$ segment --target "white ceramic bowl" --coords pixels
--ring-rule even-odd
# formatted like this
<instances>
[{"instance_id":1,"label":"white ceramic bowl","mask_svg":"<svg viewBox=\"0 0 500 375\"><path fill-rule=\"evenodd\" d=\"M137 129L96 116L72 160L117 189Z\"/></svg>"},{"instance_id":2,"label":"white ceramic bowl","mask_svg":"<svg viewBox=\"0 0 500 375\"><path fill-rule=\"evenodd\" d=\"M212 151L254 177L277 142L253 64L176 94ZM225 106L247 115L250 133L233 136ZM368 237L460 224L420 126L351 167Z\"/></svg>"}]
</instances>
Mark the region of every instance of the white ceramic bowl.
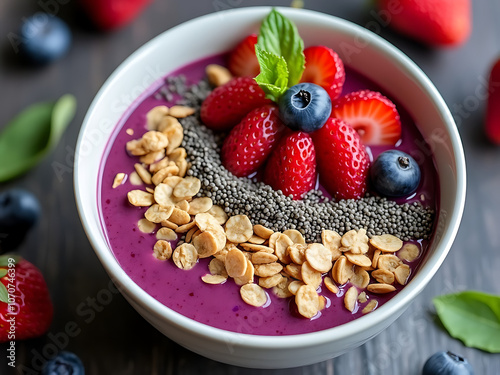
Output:
<instances>
[{"instance_id":1,"label":"white ceramic bowl","mask_svg":"<svg viewBox=\"0 0 500 375\"><path fill-rule=\"evenodd\" d=\"M79 136L75 159L75 193L82 222L92 246L110 276L133 307L157 329L181 345L197 353L215 360L245 367L266 368L294 367L319 362L339 355L362 344L382 331L399 317L435 274L449 251L458 229L464 207L466 178L464 157L460 139L450 112L434 86L421 70L400 51L370 31L341 19L312 11L283 8L278 10L295 22L306 45L326 45L336 50L347 65L362 73L396 98L410 113L433 151L439 176L440 202L437 231L422 266L408 285L388 302L372 313L338 327L297 337L257 336L230 332L204 325L178 314L157 301L135 284L120 267L108 246L99 221L98 202L96 197L99 166L108 137L132 100L136 98L154 82L175 69L200 58L228 50L249 33L257 31L262 20L271 9L267 7L235 9L212 14L192 20L165 32L149 42L124 61L105 83L88 110Z\"/></svg>"}]
</instances>

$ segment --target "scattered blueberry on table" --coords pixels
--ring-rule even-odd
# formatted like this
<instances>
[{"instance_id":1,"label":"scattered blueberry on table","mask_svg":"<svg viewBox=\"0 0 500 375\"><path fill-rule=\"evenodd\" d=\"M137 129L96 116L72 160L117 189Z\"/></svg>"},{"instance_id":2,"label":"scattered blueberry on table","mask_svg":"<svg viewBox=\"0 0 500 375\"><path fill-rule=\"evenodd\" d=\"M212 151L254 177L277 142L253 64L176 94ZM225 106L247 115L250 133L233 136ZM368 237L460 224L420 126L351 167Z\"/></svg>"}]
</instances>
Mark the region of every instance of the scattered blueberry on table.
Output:
<instances>
[{"instance_id":1,"label":"scattered blueberry on table","mask_svg":"<svg viewBox=\"0 0 500 375\"><path fill-rule=\"evenodd\" d=\"M312 83L300 83L289 88L279 100L280 115L284 123L293 130L308 132L315 131L322 127L330 116L332 106L330 98L327 92L322 87Z\"/></svg>"},{"instance_id":2,"label":"scattered blueberry on table","mask_svg":"<svg viewBox=\"0 0 500 375\"><path fill-rule=\"evenodd\" d=\"M85 371L82 362L76 354L66 351L62 351L55 357L46 363L46 364L42 371L41 375L84 375Z\"/></svg>"},{"instance_id":3,"label":"scattered blueberry on table","mask_svg":"<svg viewBox=\"0 0 500 375\"><path fill-rule=\"evenodd\" d=\"M33 63L41 65L47 64L61 58L69 49L71 42L71 33L67 24L62 20L56 16L45 13L39 12L30 17L25 19L21 27L20 34L22 41L19 47L22 55Z\"/></svg>"},{"instance_id":4,"label":"scattered blueberry on table","mask_svg":"<svg viewBox=\"0 0 500 375\"><path fill-rule=\"evenodd\" d=\"M383 196L392 197L398 197L407 196L413 193L417 188L420 182L421 176L420 168L414 159L406 153L398 150L388 150L379 155L371 167L370 175L372 184L374 189Z\"/></svg>"},{"instance_id":5,"label":"scattered blueberry on table","mask_svg":"<svg viewBox=\"0 0 500 375\"><path fill-rule=\"evenodd\" d=\"M466 359L460 356L448 351L448 352L441 351L434 354L427 360L424 366L423 370L422 375L475 375L472 367Z\"/></svg>"},{"instance_id":6,"label":"scattered blueberry on table","mask_svg":"<svg viewBox=\"0 0 500 375\"><path fill-rule=\"evenodd\" d=\"M21 243L25 236L38 220L40 216L41 210L40 205L37 199L33 194L26 190L17 188L4 191L0 193L0 252L5 252L15 249Z\"/></svg>"}]
</instances>

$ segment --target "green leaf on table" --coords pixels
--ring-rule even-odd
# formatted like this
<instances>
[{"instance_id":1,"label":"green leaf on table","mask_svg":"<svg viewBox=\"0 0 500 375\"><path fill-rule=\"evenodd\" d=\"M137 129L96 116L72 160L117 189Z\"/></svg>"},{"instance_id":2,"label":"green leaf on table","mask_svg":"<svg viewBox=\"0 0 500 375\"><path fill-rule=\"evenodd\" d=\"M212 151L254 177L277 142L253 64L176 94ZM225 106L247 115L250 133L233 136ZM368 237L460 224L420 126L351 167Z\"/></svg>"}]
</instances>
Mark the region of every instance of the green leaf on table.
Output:
<instances>
[{"instance_id":1,"label":"green leaf on table","mask_svg":"<svg viewBox=\"0 0 500 375\"><path fill-rule=\"evenodd\" d=\"M260 68L260 74L254 79L256 81L266 94L266 97L276 102L277 102L279 98L288 88L288 71L286 62L282 57L270 52L262 50L256 45L256 53Z\"/></svg>"},{"instance_id":2,"label":"green leaf on table","mask_svg":"<svg viewBox=\"0 0 500 375\"><path fill-rule=\"evenodd\" d=\"M460 339L466 346L476 348L493 353L500 353L500 296L474 291L466 291L464 292L440 296L433 299L439 318L450 335L455 338Z\"/></svg>"},{"instance_id":3,"label":"green leaf on table","mask_svg":"<svg viewBox=\"0 0 500 375\"><path fill-rule=\"evenodd\" d=\"M0 134L0 183L9 180L27 171L34 166L57 145L66 128L73 118L76 111L76 99L71 95L63 95L58 101L34 104L26 109L10 122Z\"/></svg>"},{"instance_id":4,"label":"green leaf on table","mask_svg":"<svg viewBox=\"0 0 500 375\"><path fill-rule=\"evenodd\" d=\"M273 9L262 23L260 28L257 45L260 49L274 54L283 57L287 65L289 74L288 83L288 88L298 83L305 68L304 43L294 23L274 9Z\"/></svg>"}]
</instances>

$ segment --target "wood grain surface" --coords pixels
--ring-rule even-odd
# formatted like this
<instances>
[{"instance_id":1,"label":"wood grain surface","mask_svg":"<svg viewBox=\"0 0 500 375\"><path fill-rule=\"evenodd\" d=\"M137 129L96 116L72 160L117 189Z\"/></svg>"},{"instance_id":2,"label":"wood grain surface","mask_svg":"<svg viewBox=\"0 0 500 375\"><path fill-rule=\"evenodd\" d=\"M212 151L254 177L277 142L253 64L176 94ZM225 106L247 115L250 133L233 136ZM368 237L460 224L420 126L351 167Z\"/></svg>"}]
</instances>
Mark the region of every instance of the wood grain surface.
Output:
<instances>
[{"instance_id":1,"label":"wood grain surface","mask_svg":"<svg viewBox=\"0 0 500 375\"><path fill-rule=\"evenodd\" d=\"M7 39L8 34L17 31L22 19L41 9L49 0L32 1L0 0L0 129L23 108L35 102L55 99L65 93L72 93L78 98L78 113L56 150L39 165L21 178L0 186L0 190L23 186L36 194L43 206L43 218L20 249L20 253L39 267L45 275L55 306L55 317L48 337L17 343L17 365L32 368L43 351L50 351L52 339L72 326L75 335L64 342L66 348L79 354L90 375L127 374L260 374L419 375L426 358L438 350L450 350L468 357L478 375L500 375L500 356L464 347L461 342L449 337L436 321L432 298L436 295L470 289L500 294L499 272L500 268L500 148L489 145L482 132L485 104L481 94L492 62L500 53L500 2L496 0L473 0L474 29L471 38L461 48L431 49L414 43L385 28L380 27L380 35L397 46L419 65L435 84L455 116L466 152L468 175L467 203L461 227L451 252L435 277L404 314L386 330L363 346L332 360L306 367L283 370L252 370L221 364L194 354L163 336L138 315L121 295L115 295L103 305L98 299L109 286L109 279L90 246L80 223L73 193L72 167L75 144L84 115L93 97L105 80L124 59L142 44L163 31L192 18L227 8L260 5L290 5L290 0L274 1L228 0L157 0L132 24L118 31L107 33L96 32L87 26L84 18L72 2L60 1L58 14L70 23L74 36L72 49L66 57L50 66L36 69L21 65ZM305 0L305 7L341 17L363 26L377 19L364 0ZM18 368L16 373L7 366L6 345L0 345L0 374L29 373Z\"/></svg>"}]
</instances>

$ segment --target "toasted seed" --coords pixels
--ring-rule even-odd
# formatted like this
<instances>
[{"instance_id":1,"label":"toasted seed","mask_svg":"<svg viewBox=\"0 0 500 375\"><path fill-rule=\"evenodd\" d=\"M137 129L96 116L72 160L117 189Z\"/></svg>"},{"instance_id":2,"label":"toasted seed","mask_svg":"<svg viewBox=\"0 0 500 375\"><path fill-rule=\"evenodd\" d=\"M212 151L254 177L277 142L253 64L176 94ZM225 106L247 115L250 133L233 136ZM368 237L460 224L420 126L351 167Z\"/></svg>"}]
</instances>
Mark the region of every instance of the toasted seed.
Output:
<instances>
[{"instance_id":1,"label":"toasted seed","mask_svg":"<svg viewBox=\"0 0 500 375\"><path fill-rule=\"evenodd\" d=\"M398 252L397 256L401 259L406 261L411 262L418 258L420 253L419 247L416 245L412 243L408 243L403 245L402 249Z\"/></svg>"},{"instance_id":2,"label":"toasted seed","mask_svg":"<svg viewBox=\"0 0 500 375\"><path fill-rule=\"evenodd\" d=\"M299 265L303 264L304 261L306 261L305 254L306 246L302 244L296 244L294 243L288 247L287 252L288 256L290 257L291 261Z\"/></svg>"},{"instance_id":3,"label":"toasted seed","mask_svg":"<svg viewBox=\"0 0 500 375\"><path fill-rule=\"evenodd\" d=\"M114 189L121 185L124 181L126 177L126 174L124 173L117 173L114 179L112 187Z\"/></svg>"},{"instance_id":4,"label":"toasted seed","mask_svg":"<svg viewBox=\"0 0 500 375\"><path fill-rule=\"evenodd\" d=\"M259 251L257 252L252 254L251 260L254 265L261 264L266 264L275 262L279 259L276 255L268 253L268 252Z\"/></svg>"},{"instance_id":5,"label":"toasted seed","mask_svg":"<svg viewBox=\"0 0 500 375\"><path fill-rule=\"evenodd\" d=\"M205 231L207 232L203 232L192 241L193 246L196 248L199 258L205 258L209 257L213 255L217 252L218 248L217 242L214 235L209 231Z\"/></svg>"},{"instance_id":6,"label":"toasted seed","mask_svg":"<svg viewBox=\"0 0 500 375\"><path fill-rule=\"evenodd\" d=\"M307 261L303 263L301 267L301 271L302 281L307 284L312 286L316 289L318 288L322 281L322 274L311 266L308 261Z\"/></svg>"},{"instance_id":7,"label":"toasted seed","mask_svg":"<svg viewBox=\"0 0 500 375\"><path fill-rule=\"evenodd\" d=\"M386 270L384 269L376 269L378 270L374 270L371 274L374 279L378 282L380 283L391 284L394 282L394 273Z\"/></svg>"},{"instance_id":8,"label":"toasted seed","mask_svg":"<svg viewBox=\"0 0 500 375\"><path fill-rule=\"evenodd\" d=\"M332 255L332 261L334 261L338 259L342 254L340 250L339 249L341 245L341 237L336 231L328 230L322 230L322 232L321 236L323 245L329 250L331 251Z\"/></svg>"},{"instance_id":9,"label":"toasted seed","mask_svg":"<svg viewBox=\"0 0 500 375\"><path fill-rule=\"evenodd\" d=\"M256 235L265 239L269 239L270 236L274 233L272 230L265 227L259 224L255 225L254 224L253 230Z\"/></svg>"},{"instance_id":10,"label":"toasted seed","mask_svg":"<svg viewBox=\"0 0 500 375\"><path fill-rule=\"evenodd\" d=\"M169 108L166 106L156 106L151 109L151 110L147 112L146 116L147 122L147 128L150 130L157 130L160 122L164 117L168 115Z\"/></svg>"},{"instance_id":11,"label":"toasted seed","mask_svg":"<svg viewBox=\"0 0 500 375\"><path fill-rule=\"evenodd\" d=\"M370 281L370 276L368 272L362 268L358 266L356 266L354 270L354 274L353 275L350 279L351 284L361 289L362 289L366 288Z\"/></svg>"},{"instance_id":12,"label":"toasted seed","mask_svg":"<svg viewBox=\"0 0 500 375\"><path fill-rule=\"evenodd\" d=\"M199 213L203 213L208 211L212 207L213 203L211 198L205 197L199 197L201 198L196 198L191 201L190 204L188 212L191 215L195 215Z\"/></svg>"},{"instance_id":13,"label":"toasted seed","mask_svg":"<svg viewBox=\"0 0 500 375\"><path fill-rule=\"evenodd\" d=\"M137 186L143 185L143 181L142 180L137 173L138 172L133 171L129 176L129 181L132 185Z\"/></svg>"},{"instance_id":14,"label":"toasted seed","mask_svg":"<svg viewBox=\"0 0 500 375\"><path fill-rule=\"evenodd\" d=\"M253 234L253 227L249 219L246 215L236 215L229 218L226 223L225 228L226 235L229 240L234 243L243 243L249 240Z\"/></svg>"},{"instance_id":15,"label":"toasted seed","mask_svg":"<svg viewBox=\"0 0 500 375\"><path fill-rule=\"evenodd\" d=\"M175 265L179 268L184 270L188 270L193 268L197 262L198 258L198 254L196 249L193 245L184 243L176 248L173 253L172 256Z\"/></svg>"},{"instance_id":16,"label":"toasted seed","mask_svg":"<svg viewBox=\"0 0 500 375\"><path fill-rule=\"evenodd\" d=\"M276 286L282 281L283 277L280 273L267 277L260 277L258 282L260 286L264 288L269 289Z\"/></svg>"},{"instance_id":17,"label":"toasted seed","mask_svg":"<svg viewBox=\"0 0 500 375\"><path fill-rule=\"evenodd\" d=\"M373 293L382 294L389 293L394 291L397 289L392 285L380 283L376 283L374 284L370 284L367 286L367 290Z\"/></svg>"},{"instance_id":18,"label":"toasted seed","mask_svg":"<svg viewBox=\"0 0 500 375\"><path fill-rule=\"evenodd\" d=\"M224 283L227 279L227 277L220 275L207 274L201 277L204 283L216 285L214 284L220 284Z\"/></svg>"},{"instance_id":19,"label":"toasted seed","mask_svg":"<svg viewBox=\"0 0 500 375\"><path fill-rule=\"evenodd\" d=\"M172 250L171 246L169 242L164 240L158 240L155 244L153 249L155 258L159 259L160 260L166 260L171 258L172 254Z\"/></svg>"},{"instance_id":20,"label":"toasted seed","mask_svg":"<svg viewBox=\"0 0 500 375\"><path fill-rule=\"evenodd\" d=\"M169 219L174 209L174 207L173 206L163 207L157 204L153 204L144 214L145 218L154 223L160 223L165 220Z\"/></svg>"},{"instance_id":21,"label":"toasted seed","mask_svg":"<svg viewBox=\"0 0 500 375\"><path fill-rule=\"evenodd\" d=\"M288 286L288 290L294 295L296 295L298 291L298 290L301 286L306 285L304 282L297 280L295 280L291 282L290 283Z\"/></svg>"},{"instance_id":22,"label":"toasted seed","mask_svg":"<svg viewBox=\"0 0 500 375\"><path fill-rule=\"evenodd\" d=\"M205 69L206 74L209 81L212 85L217 87L223 85L228 82L232 79L232 74L228 69L223 66L216 64L209 64Z\"/></svg>"},{"instance_id":23,"label":"toasted seed","mask_svg":"<svg viewBox=\"0 0 500 375\"><path fill-rule=\"evenodd\" d=\"M174 207L172 212L168 220L180 226L187 224L191 221L191 217L190 216L187 212L175 207Z\"/></svg>"},{"instance_id":24,"label":"toasted seed","mask_svg":"<svg viewBox=\"0 0 500 375\"><path fill-rule=\"evenodd\" d=\"M287 248L295 243L285 234L278 233L275 243L274 249L277 256L282 263L287 264L291 261L289 255L288 257Z\"/></svg>"},{"instance_id":25,"label":"toasted seed","mask_svg":"<svg viewBox=\"0 0 500 375\"><path fill-rule=\"evenodd\" d=\"M370 240L370 244L376 248L384 252L395 252L401 249L403 245L403 241L396 237L392 235L388 234L377 236L373 236Z\"/></svg>"},{"instance_id":26,"label":"toasted seed","mask_svg":"<svg viewBox=\"0 0 500 375\"><path fill-rule=\"evenodd\" d=\"M282 265L276 262L273 263L256 265L254 266L255 270L255 275L259 276L260 277L267 277L272 276L282 271L283 267Z\"/></svg>"},{"instance_id":27,"label":"toasted seed","mask_svg":"<svg viewBox=\"0 0 500 375\"><path fill-rule=\"evenodd\" d=\"M299 313L303 316L307 318L312 318L318 313L319 309L319 298L316 292L315 288L310 285L302 285L298 290L295 296L295 300Z\"/></svg>"},{"instance_id":28,"label":"toasted seed","mask_svg":"<svg viewBox=\"0 0 500 375\"><path fill-rule=\"evenodd\" d=\"M390 272L394 272L399 265L403 263L402 262L397 256L390 254L386 255L380 255L377 265L379 269L384 269Z\"/></svg>"},{"instance_id":29,"label":"toasted seed","mask_svg":"<svg viewBox=\"0 0 500 375\"><path fill-rule=\"evenodd\" d=\"M242 251L236 248L233 248L227 252L225 259L225 266L229 276L234 278L235 277L240 277L244 275L247 267L247 260L245 256Z\"/></svg>"},{"instance_id":30,"label":"toasted seed","mask_svg":"<svg viewBox=\"0 0 500 375\"><path fill-rule=\"evenodd\" d=\"M244 284L240 289L240 294L243 300L248 304L257 307L263 306L267 301L268 296L267 295L263 288L256 284Z\"/></svg>"},{"instance_id":31,"label":"toasted seed","mask_svg":"<svg viewBox=\"0 0 500 375\"><path fill-rule=\"evenodd\" d=\"M220 225L224 225L228 219L228 217L223 208L217 205L213 205L207 212L213 216L217 221Z\"/></svg>"},{"instance_id":32,"label":"toasted seed","mask_svg":"<svg viewBox=\"0 0 500 375\"><path fill-rule=\"evenodd\" d=\"M173 195L177 197L195 196L199 191L201 186L201 182L198 178L194 177L186 177L181 180L173 190Z\"/></svg>"},{"instance_id":33,"label":"toasted seed","mask_svg":"<svg viewBox=\"0 0 500 375\"><path fill-rule=\"evenodd\" d=\"M159 240L171 241L175 241L177 239L177 235L172 229L164 227L161 227L156 234L156 238Z\"/></svg>"},{"instance_id":34,"label":"toasted seed","mask_svg":"<svg viewBox=\"0 0 500 375\"><path fill-rule=\"evenodd\" d=\"M243 275L239 277L234 277L234 282L238 285L243 285L251 283L253 283L254 279L254 267L250 260L246 259L247 265L244 275Z\"/></svg>"},{"instance_id":35,"label":"toasted seed","mask_svg":"<svg viewBox=\"0 0 500 375\"><path fill-rule=\"evenodd\" d=\"M394 272L394 275L397 282L401 285L406 285L407 282L410 275L410 271L411 271L409 266L405 264L401 264L403 265L398 266Z\"/></svg>"},{"instance_id":36,"label":"toasted seed","mask_svg":"<svg viewBox=\"0 0 500 375\"><path fill-rule=\"evenodd\" d=\"M151 222L148 220L144 218L142 219L140 219L137 224L139 229L142 233L152 233L156 228L156 224Z\"/></svg>"},{"instance_id":37,"label":"toasted seed","mask_svg":"<svg viewBox=\"0 0 500 375\"><path fill-rule=\"evenodd\" d=\"M148 207L154 204L154 199L152 194L145 191L139 190L133 190L129 192L128 191L127 195L129 202L134 206L144 207Z\"/></svg>"},{"instance_id":38,"label":"toasted seed","mask_svg":"<svg viewBox=\"0 0 500 375\"><path fill-rule=\"evenodd\" d=\"M294 263L289 263L291 264L286 265L284 269L286 273L290 276L295 279L302 280L302 276L301 271L302 266Z\"/></svg>"},{"instance_id":39,"label":"toasted seed","mask_svg":"<svg viewBox=\"0 0 500 375\"><path fill-rule=\"evenodd\" d=\"M334 282L331 278L327 276L327 277L324 278L324 284L326 288L330 291L335 294L337 294L339 291L338 287L336 286Z\"/></svg>"},{"instance_id":40,"label":"toasted seed","mask_svg":"<svg viewBox=\"0 0 500 375\"><path fill-rule=\"evenodd\" d=\"M177 118L183 118L194 114L195 113L195 109L190 107L179 105L173 105L169 110L169 115L174 117Z\"/></svg>"},{"instance_id":41,"label":"toasted seed","mask_svg":"<svg viewBox=\"0 0 500 375\"><path fill-rule=\"evenodd\" d=\"M317 243L312 243L307 246L305 253L305 257L310 266L316 270L322 273L327 272L332 268L332 256L331 251L321 244Z\"/></svg>"},{"instance_id":42,"label":"toasted seed","mask_svg":"<svg viewBox=\"0 0 500 375\"><path fill-rule=\"evenodd\" d=\"M354 264L363 267L370 267L372 264L372 260L366 256L362 254L353 254L350 252L343 253L349 261Z\"/></svg>"},{"instance_id":43,"label":"toasted seed","mask_svg":"<svg viewBox=\"0 0 500 375\"><path fill-rule=\"evenodd\" d=\"M378 301L374 299L373 299L369 301L367 305L363 308L362 313L364 314L368 313L372 311L377 307L378 303Z\"/></svg>"},{"instance_id":44,"label":"toasted seed","mask_svg":"<svg viewBox=\"0 0 500 375\"><path fill-rule=\"evenodd\" d=\"M357 289L354 285L347 290L347 291L344 297L344 304L347 310L353 312L355 308L357 303L358 293Z\"/></svg>"},{"instance_id":45,"label":"toasted seed","mask_svg":"<svg viewBox=\"0 0 500 375\"><path fill-rule=\"evenodd\" d=\"M248 241L249 243L254 244L260 245L264 243L266 240L266 239L259 237L254 234Z\"/></svg>"},{"instance_id":46,"label":"toasted seed","mask_svg":"<svg viewBox=\"0 0 500 375\"><path fill-rule=\"evenodd\" d=\"M285 230L283 233L283 234L288 236L292 241L294 243L302 244L306 244L305 240L303 236L299 231L294 229L289 229L291 230Z\"/></svg>"}]
</instances>

